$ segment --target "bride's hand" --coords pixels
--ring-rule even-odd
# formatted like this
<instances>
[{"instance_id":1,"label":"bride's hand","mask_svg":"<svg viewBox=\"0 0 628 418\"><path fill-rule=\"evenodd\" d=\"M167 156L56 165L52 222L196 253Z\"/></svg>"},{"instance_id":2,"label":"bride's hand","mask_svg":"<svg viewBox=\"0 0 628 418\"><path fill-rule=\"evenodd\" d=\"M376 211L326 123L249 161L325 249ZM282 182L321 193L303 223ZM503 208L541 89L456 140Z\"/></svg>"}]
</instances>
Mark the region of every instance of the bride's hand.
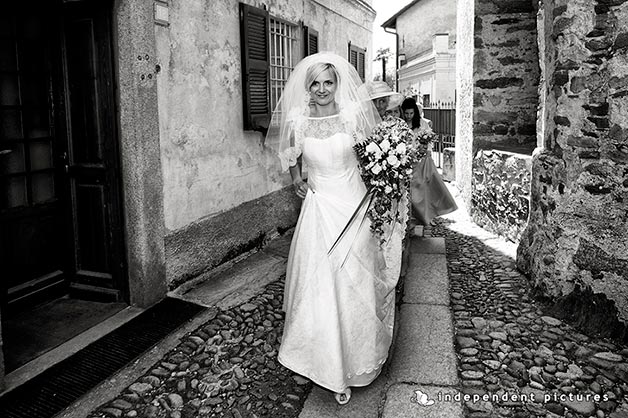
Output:
<instances>
[{"instance_id":1,"label":"bride's hand","mask_svg":"<svg viewBox=\"0 0 628 418\"><path fill-rule=\"evenodd\" d=\"M302 199L304 199L310 187L308 184L301 179L298 179L292 182L295 189L296 195Z\"/></svg>"}]
</instances>

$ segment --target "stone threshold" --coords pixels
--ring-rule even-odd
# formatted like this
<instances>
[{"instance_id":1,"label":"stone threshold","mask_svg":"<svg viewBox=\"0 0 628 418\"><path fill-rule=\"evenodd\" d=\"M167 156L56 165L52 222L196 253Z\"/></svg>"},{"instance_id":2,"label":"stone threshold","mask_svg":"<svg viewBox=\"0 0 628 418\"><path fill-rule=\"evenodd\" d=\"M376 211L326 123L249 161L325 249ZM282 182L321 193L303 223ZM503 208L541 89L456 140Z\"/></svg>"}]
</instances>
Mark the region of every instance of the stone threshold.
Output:
<instances>
[{"instance_id":1,"label":"stone threshold","mask_svg":"<svg viewBox=\"0 0 628 418\"><path fill-rule=\"evenodd\" d=\"M103 321L81 333L71 339L36 358L13 371L5 376L5 385L4 390L0 392L0 396L23 384L55 365L66 359L142 313L145 309L134 307L126 307Z\"/></svg>"}]
</instances>

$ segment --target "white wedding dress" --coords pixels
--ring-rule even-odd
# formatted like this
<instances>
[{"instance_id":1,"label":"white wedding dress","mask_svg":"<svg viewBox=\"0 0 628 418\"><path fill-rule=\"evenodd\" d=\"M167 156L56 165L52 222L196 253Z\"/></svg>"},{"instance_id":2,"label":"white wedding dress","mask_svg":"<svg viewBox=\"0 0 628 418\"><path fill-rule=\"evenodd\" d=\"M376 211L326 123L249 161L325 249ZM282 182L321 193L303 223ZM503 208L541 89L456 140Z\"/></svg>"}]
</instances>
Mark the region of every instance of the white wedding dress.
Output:
<instances>
[{"instance_id":1,"label":"white wedding dress","mask_svg":"<svg viewBox=\"0 0 628 418\"><path fill-rule=\"evenodd\" d=\"M284 156L294 166L297 156L302 155L311 189L305 197L292 242L288 261L284 299L286 318L278 360L286 367L310 379L317 384L334 392L342 392L347 386L366 386L375 379L387 357L392 338L395 306L395 287L399 274L401 243L395 246L396 250L387 264L385 260L386 250L382 251L377 240L370 231L368 217L360 228L356 227L348 231L345 239L330 256L328 252L365 195L366 189L359 172L358 163L353 149L354 137L348 126L339 115L320 118L304 118L295 128L295 146L288 149ZM398 231L394 237L401 237L404 233Z\"/></svg>"}]
</instances>

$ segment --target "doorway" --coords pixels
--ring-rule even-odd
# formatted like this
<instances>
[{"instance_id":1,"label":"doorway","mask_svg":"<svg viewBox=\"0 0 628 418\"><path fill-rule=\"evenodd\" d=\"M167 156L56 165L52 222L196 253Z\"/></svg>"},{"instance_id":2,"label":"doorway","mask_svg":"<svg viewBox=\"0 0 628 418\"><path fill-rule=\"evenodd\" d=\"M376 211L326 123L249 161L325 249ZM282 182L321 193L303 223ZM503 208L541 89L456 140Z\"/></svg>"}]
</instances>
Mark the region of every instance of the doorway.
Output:
<instances>
[{"instance_id":1,"label":"doorway","mask_svg":"<svg viewBox=\"0 0 628 418\"><path fill-rule=\"evenodd\" d=\"M102 319L103 303L110 304L114 314L127 300L121 206L112 40L111 5L109 1L75 0L28 0L7 7L0 16L0 257L3 266L0 292L6 366L20 366L10 359L20 340L27 341L25 320L36 320L34 312L49 309L51 313L58 302L85 313L66 320L83 325L67 327L57 321L48 325L65 331L59 340L68 339ZM90 306L84 301L95 301L101 314L89 316ZM39 345L57 345L59 337L52 342L37 341Z\"/></svg>"}]
</instances>

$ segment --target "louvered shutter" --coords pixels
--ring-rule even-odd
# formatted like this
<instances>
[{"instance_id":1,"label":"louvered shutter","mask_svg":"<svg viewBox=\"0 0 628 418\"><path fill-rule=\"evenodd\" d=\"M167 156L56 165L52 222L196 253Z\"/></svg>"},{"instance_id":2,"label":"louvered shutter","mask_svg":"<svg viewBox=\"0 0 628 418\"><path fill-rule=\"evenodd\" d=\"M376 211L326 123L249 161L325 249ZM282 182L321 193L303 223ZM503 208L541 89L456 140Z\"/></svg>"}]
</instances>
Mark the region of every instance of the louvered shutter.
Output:
<instances>
[{"instance_id":1,"label":"louvered shutter","mask_svg":"<svg viewBox=\"0 0 628 418\"><path fill-rule=\"evenodd\" d=\"M357 58L357 68L358 72L363 82L365 78L365 50L359 50L357 53L358 57Z\"/></svg>"},{"instance_id":2,"label":"louvered shutter","mask_svg":"<svg viewBox=\"0 0 628 418\"><path fill-rule=\"evenodd\" d=\"M240 3L240 19L242 63L243 110L245 130L265 130L268 126L272 109L270 109L269 50L268 42L269 38L269 15L265 10Z\"/></svg>"},{"instance_id":3,"label":"louvered shutter","mask_svg":"<svg viewBox=\"0 0 628 418\"><path fill-rule=\"evenodd\" d=\"M357 69L357 52L355 48L349 42L349 55L348 59L351 64Z\"/></svg>"},{"instance_id":4,"label":"louvered shutter","mask_svg":"<svg viewBox=\"0 0 628 418\"><path fill-rule=\"evenodd\" d=\"M310 55L314 54L318 52L318 32L306 26L304 28L304 56Z\"/></svg>"},{"instance_id":5,"label":"louvered shutter","mask_svg":"<svg viewBox=\"0 0 628 418\"><path fill-rule=\"evenodd\" d=\"M360 77L364 82L365 78L365 56L366 50L355 46L349 43L349 55L348 59L351 64L355 67Z\"/></svg>"}]
</instances>

